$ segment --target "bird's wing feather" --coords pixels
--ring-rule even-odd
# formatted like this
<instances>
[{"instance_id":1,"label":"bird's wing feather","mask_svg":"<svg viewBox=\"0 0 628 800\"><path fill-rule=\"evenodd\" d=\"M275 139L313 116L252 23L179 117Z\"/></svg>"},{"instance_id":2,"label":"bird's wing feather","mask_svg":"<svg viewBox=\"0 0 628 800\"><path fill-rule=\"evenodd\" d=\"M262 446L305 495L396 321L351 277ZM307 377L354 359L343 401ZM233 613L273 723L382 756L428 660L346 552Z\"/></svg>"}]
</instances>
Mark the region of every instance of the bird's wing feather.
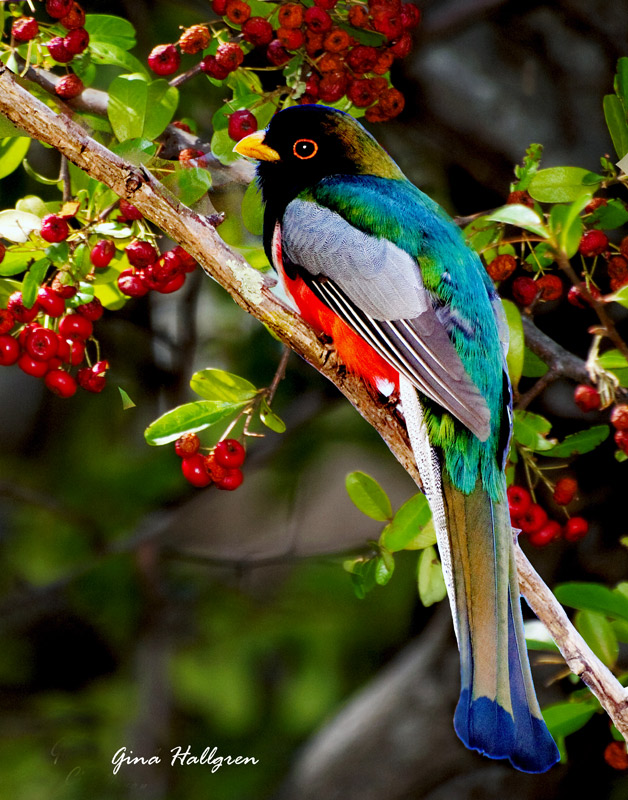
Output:
<instances>
[{"instance_id":1,"label":"bird's wing feather","mask_svg":"<svg viewBox=\"0 0 628 800\"><path fill-rule=\"evenodd\" d=\"M315 294L424 394L450 412L483 441L488 437L490 428L490 413L483 397L467 373L446 329L436 312L430 295L424 287L417 261L391 241L361 232L340 215L313 202L296 199L287 206L281 226L281 238L284 267L300 267L300 274Z\"/></svg>"}]
</instances>

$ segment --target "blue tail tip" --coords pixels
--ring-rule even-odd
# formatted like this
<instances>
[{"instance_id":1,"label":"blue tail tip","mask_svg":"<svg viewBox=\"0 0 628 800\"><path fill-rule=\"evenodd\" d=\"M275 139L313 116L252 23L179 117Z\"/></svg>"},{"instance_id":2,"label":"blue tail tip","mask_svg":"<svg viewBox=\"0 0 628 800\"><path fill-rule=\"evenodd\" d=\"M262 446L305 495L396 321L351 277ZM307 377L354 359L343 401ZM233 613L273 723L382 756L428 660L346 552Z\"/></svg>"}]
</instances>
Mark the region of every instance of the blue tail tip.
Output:
<instances>
[{"instance_id":1,"label":"blue tail tip","mask_svg":"<svg viewBox=\"0 0 628 800\"><path fill-rule=\"evenodd\" d=\"M511 714L494 700L483 696L472 701L468 688L461 693L454 719L454 725L456 732L467 748L477 751L493 759L506 759L518 770L530 773L541 773L550 769L561 758L558 749L543 720L531 715L528 709L516 723Z\"/></svg>"}]
</instances>

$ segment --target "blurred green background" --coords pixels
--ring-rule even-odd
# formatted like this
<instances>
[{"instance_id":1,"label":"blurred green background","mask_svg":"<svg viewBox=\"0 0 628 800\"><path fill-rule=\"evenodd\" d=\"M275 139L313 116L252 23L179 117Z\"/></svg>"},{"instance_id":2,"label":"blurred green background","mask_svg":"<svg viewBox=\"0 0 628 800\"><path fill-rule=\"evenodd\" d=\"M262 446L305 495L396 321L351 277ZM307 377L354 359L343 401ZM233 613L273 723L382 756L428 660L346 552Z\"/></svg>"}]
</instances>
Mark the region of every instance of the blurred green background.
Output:
<instances>
[{"instance_id":1,"label":"blurred green background","mask_svg":"<svg viewBox=\"0 0 628 800\"><path fill-rule=\"evenodd\" d=\"M569 743L570 761L540 780L468 754L455 737L451 719L458 689L455 645L446 609L423 609L417 602L412 554L401 555L392 584L358 601L342 568L342 555L378 536L378 526L356 512L344 491L344 474L357 468L375 475L399 506L414 490L411 482L376 435L322 378L292 355L274 406L289 430L250 443L243 487L234 494L186 487L172 447L149 448L142 431L158 414L191 397L186 384L195 368L220 366L265 387L271 381L281 355L281 346L199 271L178 295L138 300L98 322L96 332L112 368L108 389L101 395L78 394L68 402L55 398L37 381L12 368L0 373L0 628L0 795L15 800L161 798L303 798L308 780L320 798L370 798L565 797L581 794L584 779L595 781L597 797L628 797L628 781L604 765L601 752L610 738L607 720L598 716ZM599 157L610 149L600 106L628 37L628 4L571 0L554 3L425 1L415 51L394 77L407 98L407 109L397 121L372 128L411 178L454 213L478 212L505 201L514 164L533 140L546 145L545 165L570 164L596 169ZM593 524L591 536L576 546L559 544L531 554L547 580L620 580L628 564L618 539L627 533L620 490L626 478L613 464L611 444L580 460L583 511ZM424 678L429 701L423 739L403 716L404 691L381 706L396 712L360 734L373 740L353 769L348 756L335 760L336 781L293 767L302 747L360 691L367 706L402 676L408 647L427 647ZM176 40L179 27L210 18L208 3L83 2L88 13L116 13L131 20L138 30L137 56L144 59L154 44ZM195 118L200 136L209 139L211 114L221 95L201 77L184 85L180 115ZM219 755L254 756L260 763L246 766L169 766L170 748L190 746L194 756L217 746ZM556 418L558 435L580 425L568 383L557 383L537 407ZM585 356L586 327L569 312L540 319L539 325ZM221 233L232 243L253 243L239 224L240 188L217 191L212 201L229 214ZM47 195L21 172L0 183L3 208L28 192ZM161 755L163 764L112 771L111 759L121 746L139 756ZM559 668L542 666L536 674L542 704L563 696L567 683L544 686ZM38 170L54 176L57 155L34 143L28 158ZM328 747L361 741L349 720L339 728L347 738ZM124 412L116 386L127 391L137 406Z\"/></svg>"}]
</instances>

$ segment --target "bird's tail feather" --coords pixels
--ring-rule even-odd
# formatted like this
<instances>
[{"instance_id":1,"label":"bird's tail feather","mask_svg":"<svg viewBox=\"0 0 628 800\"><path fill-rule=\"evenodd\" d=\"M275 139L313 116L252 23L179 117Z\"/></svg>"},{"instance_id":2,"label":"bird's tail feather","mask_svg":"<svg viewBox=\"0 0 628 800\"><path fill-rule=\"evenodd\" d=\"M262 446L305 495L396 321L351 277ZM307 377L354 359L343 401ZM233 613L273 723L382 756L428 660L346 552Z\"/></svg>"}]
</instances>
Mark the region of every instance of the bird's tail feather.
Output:
<instances>
[{"instance_id":1,"label":"bird's tail feather","mask_svg":"<svg viewBox=\"0 0 628 800\"><path fill-rule=\"evenodd\" d=\"M452 485L446 474L442 473L439 460L429 442L421 408L414 388L401 378L400 393L409 435L427 498L432 510L461 659L461 694L454 718L455 729L466 746L493 758L506 758L518 769L529 772L542 772L550 768L559 758L558 750L542 718L532 681L524 636L510 519L506 502L496 502L479 486L467 496Z\"/></svg>"}]
</instances>

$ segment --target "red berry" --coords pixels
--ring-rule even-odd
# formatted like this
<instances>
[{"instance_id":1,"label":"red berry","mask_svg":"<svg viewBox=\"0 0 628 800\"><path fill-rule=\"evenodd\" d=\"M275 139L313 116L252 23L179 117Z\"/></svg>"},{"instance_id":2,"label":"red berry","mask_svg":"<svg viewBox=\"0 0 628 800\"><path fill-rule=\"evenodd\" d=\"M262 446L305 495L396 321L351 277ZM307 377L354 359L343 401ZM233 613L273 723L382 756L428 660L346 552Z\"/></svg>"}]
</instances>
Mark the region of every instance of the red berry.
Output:
<instances>
[{"instance_id":1,"label":"red berry","mask_svg":"<svg viewBox=\"0 0 628 800\"><path fill-rule=\"evenodd\" d=\"M60 270L55 275L51 287L55 294L64 299L68 299L75 296L78 290L74 282L73 276L67 270Z\"/></svg>"},{"instance_id":2,"label":"red berry","mask_svg":"<svg viewBox=\"0 0 628 800\"><path fill-rule=\"evenodd\" d=\"M67 15L71 11L74 0L46 0L45 8L50 17L59 19Z\"/></svg>"},{"instance_id":3,"label":"red berry","mask_svg":"<svg viewBox=\"0 0 628 800\"><path fill-rule=\"evenodd\" d=\"M614 436L614 440L619 449L628 455L628 430L616 430Z\"/></svg>"},{"instance_id":4,"label":"red berry","mask_svg":"<svg viewBox=\"0 0 628 800\"><path fill-rule=\"evenodd\" d=\"M286 3L281 5L278 12L278 17L279 27L291 29L298 29L303 22L304 14L304 10L302 5L294 3Z\"/></svg>"},{"instance_id":5,"label":"red berry","mask_svg":"<svg viewBox=\"0 0 628 800\"><path fill-rule=\"evenodd\" d=\"M385 36L389 41L400 38L404 30L403 22L400 14L391 13L387 8L377 8L372 14L372 22L374 29Z\"/></svg>"},{"instance_id":6,"label":"red berry","mask_svg":"<svg viewBox=\"0 0 628 800\"><path fill-rule=\"evenodd\" d=\"M12 330L15 324L15 318L12 312L7 309L0 308L0 335L5 334Z\"/></svg>"},{"instance_id":7,"label":"red berry","mask_svg":"<svg viewBox=\"0 0 628 800\"><path fill-rule=\"evenodd\" d=\"M536 297L537 293L537 288L536 283L532 278L525 276L520 276L514 280L512 287L512 293L515 300L520 304L524 306L530 305Z\"/></svg>"},{"instance_id":8,"label":"red berry","mask_svg":"<svg viewBox=\"0 0 628 800\"><path fill-rule=\"evenodd\" d=\"M8 310L12 313L15 319L19 323L29 323L36 317L39 311L39 307L36 300L31 308L26 308L23 302L22 292L16 291L9 297L7 305Z\"/></svg>"},{"instance_id":9,"label":"red berry","mask_svg":"<svg viewBox=\"0 0 628 800\"><path fill-rule=\"evenodd\" d=\"M96 296L92 300L76 307L76 312L91 321L96 321L102 317L104 310L102 303Z\"/></svg>"},{"instance_id":10,"label":"red berry","mask_svg":"<svg viewBox=\"0 0 628 800\"><path fill-rule=\"evenodd\" d=\"M405 32L390 46L389 50L395 58L404 58L412 51L412 39L409 33Z\"/></svg>"},{"instance_id":11,"label":"red berry","mask_svg":"<svg viewBox=\"0 0 628 800\"><path fill-rule=\"evenodd\" d=\"M359 5L350 5L348 18L350 25L359 29L368 27L370 19L367 9L363 6Z\"/></svg>"},{"instance_id":12,"label":"red berry","mask_svg":"<svg viewBox=\"0 0 628 800\"><path fill-rule=\"evenodd\" d=\"M524 513L528 510L532 502L531 496L529 491L523 487L515 485L511 485L507 490L507 495L510 515L514 522Z\"/></svg>"},{"instance_id":13,"label":"red berry","mask_svg":"<svg viewBox=\"0 0 628 800\"><path fill-rule=\"evenodd\" d=\"M616 741L611 741L606 747L604 751L604 760L613 769L620 771L628 770L628 753L624 742Z\"/></svg>"},{"instance_id":14,"label":"red berry","mask_svg":"<svg viewBox=\"0 0 628 800\"><path fill-rule=\"evenodd\" d=\"M86 16L84 11L80 5L76 2L73 2L70 11L60 19L60 24L69 31L75 29L83 28L86 20Z\"/></svg>"},{"instance_id":15,"label":"red berry","mask_svg":"<svg viewBox=\"0 0 628 800\"><path fill-rule=\"evenodd\" d=\"M116 250L114 243L110 240L98 240L90 252L90 259L94 267L99 268L106 268L114 257Z\"/></svg>"},{"instance_id":16,"label":"red berry","mask_svg":"<svg viewBox=\"0 0 628 800\"><path fill-rule=\"evenodd\" d=\"M179 38L178 43L181 51L187 54L195 54L205 49L209 44L211 40L211 35L206 25L196 24L184 30Z\"/></svg>"},{"instance_id":17,"label":"red berry","mask_svg":"<svg viewBox=\"0 0 628 800\"><path fill-rule=\"evenodd\" d=\"M325 33L332 29L332 20L329 14L324 9L314 6L305 10L304 21L308 29L316 33Z\"/></svg>"},{"instance_id":18,"label":"red berry","mask_svg":"<svg viewBox=\"0 0 628 800\"><path fill-rule=\"evenodd\" d=\"M17 42L26 42L35 38L39 33L39 27L36 19L32 17L21 17L13 21L11 31L12 35Z\"/></svg>"},{"instance_id":19,"label":"red berry","mask_svg":"<svg viewBox=\"0 0 628 800\"><path fill-rule=\"evenodd\" d=\"M371 79L353 79L350 84L347 92L347 96L356 107L360 108L364 108L372 104L377 99L377 93L375 88Z\"/></svg>"},{"instance_id":20,"label":"red berry","mask_svg":"<svg viewBox=\"0 0 628 800\"><path fill-rule=\"evenodd\" d=\"M181 466L183 474L186 480L193 485L199 488L207 486L212 482L212 478L207 468L205 457L198 453L182 459Z\"/></svg>"},{"instance_id":21,"label":"red berry","mask_svg":"<svg viewBox=\"0 0 628 800\"><path fill-rule=\"evenodd\" d=\"M93 326L90 320L79 314L74 313L66 316L61 319L59 325L59 333L64 337L70 339L76 339L84 341L88 339L92 334L93 330Z\"/></svg>"},{"instance_id":22,"label":"red berry","mask_svg":"<svg viewBox=\"0 0 628 800\"><path fill-rule=\"evenodd\" d=\"M29 356L40 361L47 361L55 356L58 350L58 337L55 332L47 328L41 326L36 329L31 331L26 338L25 343L25 349Z\"/></svg>"},{"instance_id":23,"label":"red berry","mask_svg":"<svg viewBox=\"0 0 628 800\"><path fill-rule=\"evenodd\" d=\"M187 252L181 246L177 245L172 252L176 254L183 268L186 273L194 271L196 267L197 263L195 259Z\"/></svg>"},{"instance_id":24,"label":"red berry","mask_svg":"<svg viewBox=\"0 0 628 800\"><path fill-rule=\"evenodd\" d=\"M348 85L348 81L346 73L338 71L333 71L325 74L321 80L319 86L319 96L322 101L330 103L335 102L344 96Z\"/></svg>"},{"instance_id":25,"label":"red berry","mask_svg":"<svg viewBox=\"0 0 628 800\"><path fill-rule=\"evenodd\" d=\"M4 259L6 251L6 246L0 240L0 264Z\"/></svg>"},{"instance_id":26,"label":"red berry","mask_svg":"<svg viewBox=\"0 0 628 800\"><path fill-rule=\"evenodd\" d=\"M85 355L85 343L79 339L67 338L69 339L63 339L68 349L62 346L58 354L62 359L63 363L69 364L73 366L77 366L83 362Z\"/></svg>"},{"instance_id":27,"label":"red berry","mask_svg":"<svg viewBox=\"0 0 628 800\"><path fill-rule=\"evenodd\" d=\"M241 467L245 460L246 452L243 446L238 440L229 438L219 442L214 449L214 456L217 463L226 468L236 468Z\"/></svg>"},{"instance_id":28,"label":"red berry","mask_svg":"<svg viewBox=\"0 0 628 800\"><path fill-rule=\"evenodd\" d=\"M558 480L554 489L553 498L556 503L560 505L568 505L573 499L577 493L578 489L577 481L573 478L569 477L563 477Z\"/></svg>"},{"instance_id":29,"label":"red berry","mask_svg":"<svg viewBox=\"0 0 628 800\"><path fill-rule=\"evenodd\" d=\"M222 490L232 491L237 489L243 482L243 472L238 468L231 468L227 470L225 475L218 481L216 481L216 486Z\"/></svg>"},{"instance_id":30,"label":"red berry","mask_svg":"<svg viewBox=\"0 0 628 800\"><path fill-rule=\"evenodd\" d=\"M601 404L600 396L598 392L594 387L587 385L578 385L574 391L574 401L579 408L585 413L599 409Z\"/></svg>"},{"instance_id":31,"label":"red berry","mask_svg":"<svg viewBox=\"0 0 628 800\"><path fill-rule=\"evenodd\" d=\"M247 109L243 109L237 111L229 116L228 133L231 139L235 141L239 141L246 136L258 130L258 125L257 120L252 112Z\"/></svg>"},{"instance_id":32,"label":"red berry","mask_svg":"<svg viewBox=\"0 0 628 800\"><path fill-rule=\"evenodd\" d=\"M251 17L242 25L242 33L245 40L256 46L268 45L273 39L273 29L270 23L262 17Z\"/></svg>"},{"instance_id":33,"label":"red berry","mask_svg":"<svg viewBox=\"0 0 628 800\"><path fill-rule=\"evenodd\" d=\"M615 256L610 258L607 265L608 273L610 278L623 279L628 277L628 259L623 256Z\"/></svg>"},{"instance_id":34,"label":"red berry","mask_svg":"<svg viewBox=\"0 0 628 800\"><path fill-rule=\"evenodd\" d=\"M38 289L37 301L40 308L48 315L52 317L59 317L63 315L65 311L65 300L56 292L51 287L45 286Z\"/></svg>"},{"instance_id":35,"label":"red berry","mask_svg":"<svg viewBox=\"0 0 628 800\"><path fill-rule=\"evenodd\" d=\"M14 337L4 334L0 336L0 366L9 366L17 362L20 355L20 347L18 342Z\"/></svg>"},{"instance_id":36,"label":"red berry","mask_svg":"<svg viewBox=\"0 0 628 800\"><path fill-rule=\"evenodd\" d=\"M274 39L268 46L266 50L266 56L269 62L275 66L280 66L288 62L293 57L285 49L278 39Z\"/></svg>"},{"instance_id":37,"label":"red berry","mask_svg":"<svg viewBox=\"0 0 628 800\"><path fill-rule=\"evenodd\" d=\"M533 208L534 206L534 201L527 191L517 190L510 193L507 200L507 204L521 204Z\"/></svg>"},{"instance_id":38,"label":"red berry","mask_svg":"<svg viewBox=\"0 0 628 800\"><path fill-rule=\"evenodd\" d=\"M380 95L378 104L388 119L392 118L401 113L405 105L405 100L403 94L398 90L394 88L390 88L383 91Z\"/></svg>"},{"instance_id":39,"label":"red berry","mask_svg":"<svg viewBox=\"0 0 628 800\"><path fill-rule=\"evenodd\" d=\"M377 62L378 54L377 50L373 47L365 45L359 45L351 49L347 57L347 63L356 75L360 75L365 73L371 71Z\"/></svg>"},{"instance_id":40,"label":"red berry","mask_svg":"<svg viewBox=\"0 0 628 800\"><path fill-rule=\"evenodd\" d=\"M48 242L53 243L58 243L67 239L69 232L69 227L65 218L50 213L43 218L40 232L43 239Z\"/></svg>"},{"instance_id":41,"label":"red berry","mask_svg":"<svg viewBox=\"0 0 628 800\"><path fill-rule=\"evenodd\" d=\"M119 210L124 221L132 221L141 220L143 217L142 213L133 205L122 197L119 202Z\"/></svg>"},{"instance_id":42,"label":"red berry","mask_svg":"<svg viewBox=\"0 0 628 800\"><path fill-rule=\"evenodd\" d=\"M55 93L63 99L72 99L81 94L84 89L83 81L76 74L70 74L61 78L57 83L55 87Z\"/></svg>"},{"instance_id":43,"label":"red berry","mask_svg":"<svg viewBox=\"0 0 628 800\"><path fill-rule=\"evenodd\" d=\"M277 31L277 37L286 50L296 50L304 44L305 38L303 33L300 29L280 28Z\"/></svg>"},{"instance_id":44,"label":"red berry","mask_svg":"<svg viewBox=\"0 0 628 800\"><path fill-rule=\"evenodd\" d=\"M229 18L230 21L238 25L241 25L249 19L251 15L251 9L249 5L241 0L227 0L225 11L225 15Z\"/></svg>"},{"instance_id":45,"label":"red berry","mask_svg":"<svg viewBox=\"0 0 628 800\"><path fill-rule=\"evenodd\" d=\"M69 31L63 39L67 51L73 55L77 55L85 51L85 50L89 44L90 37L88 32L82 26Z\"/></svg>"},{"instance_id":46,"label":"red berry","mask_svg":"<svg viewBox=\"0 0 628 800\"><path fill-rule=\"evenodd\" d=\"M35 322L30 322L23 327L19 333L18 340L21 348L24 348L26 340L30 333L42 327L39 322L33 321Z\"/></svg>"},{"instance_id":47,"label":"red berry","mask_svg":"<svg viewBox=\"0 0 628 800\"><path fill-rule=\"evenodd\" d=\"M205 459L206 466L211 476L213 481L217 483L223 479L227 473L228 469L222 466L216 461L214 452L212 451Z\"/></svg>"},{"instance_id":48,"label":"red berry","mask_svg":"<svg viewBox=\"0 0 628 800\"><path fill-rule=\"evenodd\" d=\"M123 294L130 297L141 297L147 294L150 288L147 284L142 273L135 273L133 270L129 269L120 273L117 280L118 287Z\"/></svg>"},{"instance_id":49,"label":"red berry","mask_svg":"<svg viewBox=\"0 0 628 800\"><path fill-rule=\"evenodd\" d=\"M610 420L612 425L618 430L628 430L628 404L619 404L614 407L611 413Z\"/></svg>"},{"instance_id":50,"label":"red berry","mask_svg":"<svg viewBox=\"0 0 628 800\"><path fill-rule=\"evenodd\" d=\"M229 74L229 70L224 66L218 63L215 56L211 55L205 57L200 63L201 71L208 75L208 76L217 80L224 80Z\"/></svg>"},{"instance_id":51,"label":"red berry","mask_svg":"<svg viewBox=\"0 0 628 800\"><path fill-rule=\"evenodd\" d=\"M530 534L534 533L542 528L548 520L548 516L545 510L539 504L533 503L518 517L518 525L524 533Z\"/></svg>"},{"instance_id":52,"label":"red berry","mask_svg":"<svg viewBox=\"0 0 628 800\"><path fill-rule=\"evenodd\" d=\"M161 282L156 288L157 291L162 294L168 294L179 290L183 285L185 281L185 273L179 273L166 282Z\"/></svg>"},{"instance_id":53,"label":"red berry","mask_svg":"<svg viewBox=\"0 0 628 800\"><path fill-rule=\"evenodd\" d=\"M136 240L126 247L125 250L129 263L133 266L139 268L145 267L155 262L159 256L157 250L147 241Z\"/></svg>"},{"instance_id":54,"label":"red berry","mask_svg":"<svg viewBox=\"0 0 628 800\"><path fill-rule=\"evenodd\" d=\"M35 359L27 353L23 353L17 361L19 368L26 373L34 377L41 378L48 372L49 366L46 361Z\"/></svg>"},{"instance_id":55,"label":"red berry","mask_svg":"<svg viewBox=\"0 0 628 800\"><path fill-rule=\"evenodd\" d=\"M108 362L104 361L96 363L92 368L86 367L79 370L77 374L77 380L79 385L85 390L94 393L100 393L104 388L106 384L106 371L108 368Z\"/></svg>"},{"instance_id":56,"label":"red berry","mask_svg":"<svg viewBox=\"0 0 628 800\"><path fill-rule=\"evenodd\" d=\"M60 397L65 398L71 397L75 394L77 387L77 382L74 377L62 369L52 369L46 373L44 380L47 387L55 394Z\"/></svg>"},{"instance_id":57,"label":"red berry","mask_svg":"<svg viewBox=\"0 0 628 800\"><path fill-rule=\"evenodd\" d=\"M229 42L220 45L217 50L216 55L216 60L218 64L228 70L228 72L232 72L240 66L244 58L244 53L239 45L234 42Z\"/></svg>"},{"instance_id":58,"label":"red berry","mask_svg":"<svg viewBox=\"0 0 628 800\"><path fill-rule=\"evenodd\" d=\"M212 0L212 8L215 13L220 16L224 16L226 10L227 0Z\"/></svg>"},{"instance_id":59,"label":"red berry","mask_svg":"<svg viewBox=\"0 0 628 800\"><path fill-rule=\"evenodd\" d=\"M540 291L540 299L543 301L553 301L557 300L562 296L563 290L563 286L562 282L558 276L554 274L547 274L540 277L536 282L538 291Z\"/></svg>"},{"instance_id":60,"label":"red berry","mask_svg":"<svg viewBox=\"0 0 628 800\"><path fill-rule=\"evenodd\" d=\"M586 257L590 257L598 255L607 250L609 242L607 235L602 231L595 229L585 231L581 238L578 249L581 254Z\"/></svg>"},{"instance_id":61,"label":"red berry","mask_svg":"<svg viewBox=\"0 0 628 800\"><path fill-rule=\"evenodd\" d=\"M412 29L418 26L421 18L421 11L414 3L403 3L401 10L401 18L404 29Z\"/></svg>"},{"instance_id":62,"label":"red berry","mask_svg":"<svg viewBox=\"0 0 628 800\"><path fill-rule=\"evenodd\" d=\"M567 541L574 542L584 538L588 532L588 523L584 518L576 516L569 519L565 525L563 536Z\"/></svg>"},{"instance_id":63,"label":"red berry","mask_svg":"<svg viewBox=\"0 0 628 800\"><path fill-rule=\"evenodd\" d=\"M578 308L586 308L589 304L588 300L586 299L579 286L573 286L568 290L567 298L569 303ZM600 290L591 283L588 288L589 293L593 299L599 299L601 296Z\"/></svg>"},{"instance_id":64,"label":"red berry","mask_svg":"<svg viewBox=\"0 0 628 800\"><path fill-rule=\"evenodd\" d=\"M598 197L593 197L585 207L583 211L584 214L589 214L593 212L602 206L607 206L608 202L606 198Z\"/></svg>"},{"instance_id":65,"label":"red berry","mask_svg":"<svg viewBox=\"0 0 628 800\"><path fill-rule=\"evenodd\" d=\"M529 540L534 546L541 547L545 546L555 539L559 538L561 534L561 527L559 523L554 520L549 520L538 530L530 533Z\"/></svg>"},{"instance_id":66,"label":"red berry","mask_svg":"<svg viewBox=\"0 0 628 800\"><path fill-rule=\"evenodd\" d=\"M198 452L200 445L200 440L196 433L185 433L175 441L175 451L178 456L182 458L190 457Z\"/></svg>"},{"instance_id":67,"label":"red berry","mask_svg":"<svg viewBox=\"0 0 628 800\"><path fill-rule=\"evenodd\" d=\"M67 48L63 37L55 37L48 42L47 47L52 58L59 63L67 63L72 60L73 55Z\"/></svg>"},{"instance_id":68,"label":"red berry","mask_svg":"<svg viewBox=\"0 0 628 800\"><path fill-rule=\"evenodd\" d=\"M171 75L179 68L181 59L177 48L171 44L155 46L148 57L148 65L152 71L161 76Z\"/></svg>"}]
</instances>

